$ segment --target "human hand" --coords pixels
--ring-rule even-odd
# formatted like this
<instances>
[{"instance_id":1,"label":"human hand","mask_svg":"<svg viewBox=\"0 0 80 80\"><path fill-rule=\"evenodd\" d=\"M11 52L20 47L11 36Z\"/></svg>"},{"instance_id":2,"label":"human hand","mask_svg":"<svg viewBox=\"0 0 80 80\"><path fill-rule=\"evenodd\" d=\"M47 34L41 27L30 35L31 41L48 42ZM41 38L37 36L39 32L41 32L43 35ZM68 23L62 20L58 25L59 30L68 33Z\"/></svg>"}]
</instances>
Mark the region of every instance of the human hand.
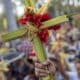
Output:
<instances>
[{"instance_id":1,"label":"human hand","mask_svg":"<svg viewBox=\"0 0 80 80\"><path fill-rule=\"evenodd\" d=\"M49 76L47 75L50 73L55 74L55 70L56 71L54 62L50 61L52 60L48 60L44 62L36 62L35 65L35 72L36 76L43 77Z\"/></svg>"}]
</instances>

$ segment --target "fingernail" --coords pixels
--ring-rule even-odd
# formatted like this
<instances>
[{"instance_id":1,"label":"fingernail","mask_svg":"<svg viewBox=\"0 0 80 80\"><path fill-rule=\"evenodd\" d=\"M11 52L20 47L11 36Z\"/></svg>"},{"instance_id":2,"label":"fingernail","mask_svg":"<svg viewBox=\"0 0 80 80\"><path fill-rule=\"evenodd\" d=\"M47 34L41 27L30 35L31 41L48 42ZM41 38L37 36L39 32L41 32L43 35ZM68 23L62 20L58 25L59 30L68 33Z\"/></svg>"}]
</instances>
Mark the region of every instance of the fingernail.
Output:
<instances>
[{"instance_id":1,"label":"fingernail","mask_svg":"<svg viewBox=\"0 0 80 80\"><path fill-rule=\"evenodd\" d=\"M49 74L51 72L49 71L45 71Z\"/></svg>"},{"instance_id":2,"label":"fingernail","mask_svg":"<svg viewBox=\"0 0 80 80\"><path fill-rule=\"evenodd\" d=\"M44 65L48 64L46 63L48 62L43 62Z\"/></svg>"}]
</instances>

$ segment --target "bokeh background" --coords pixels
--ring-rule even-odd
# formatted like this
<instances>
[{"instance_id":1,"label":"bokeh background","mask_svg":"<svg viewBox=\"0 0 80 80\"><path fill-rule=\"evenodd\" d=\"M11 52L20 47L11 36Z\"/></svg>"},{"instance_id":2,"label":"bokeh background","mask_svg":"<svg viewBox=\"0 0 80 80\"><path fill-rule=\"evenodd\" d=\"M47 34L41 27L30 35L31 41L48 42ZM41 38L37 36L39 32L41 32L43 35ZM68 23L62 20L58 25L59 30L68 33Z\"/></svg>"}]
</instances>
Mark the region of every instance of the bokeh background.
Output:
<instances>
[{"instance_id":1,"label":"bokeh background","mask_svg":"<svg viewBox=\"0 0 80 80\"><path fill-rule=\"evenodd\" d=\"M21 79L12 79L9 78L14 78L14 76L18 78L26 76L24 75L24 72L28 72L30 73L25 73L26 74L32 76L30 77L35 76L34 71L34 62L30 59L28 59L30 55L25 56L20 54L21 52L21 51L27 54L32 53L31 56L35 57L35 53L32 48L34 48L31 46L33 46L29 40L28 42L28 39L24 37L22 39L16 40L11 41L6 43L0 41L0 57L2 58L1 54L2 55L5 57L3 57L6 61L8 58L9 62L8 60L9 64L10 62L13 58L17 57L17 59L20 58L20 60L15 62L16 61L12 61L13 63L14 64L10 64L10 72L8 72L9 79L8 80L10 79L10 80L20 80ZM78 45L76 50L71 52L76 53L75 51L79 50L78 54L79 53L80 53L80 31L77 31L79 30L80 30L80 0L51 0L51 4L49 4L49 8L48 11L52 16L53 17L54 17L66 14L72 17L73 17L74 21L73 19L73 24L74 24L73 28L70 28L71 31L69 33L73 34L68 37L70 38L66 37L66 34L68 34L68 30L65 35L64 33L66 32L63 31L60 35L60 32L53 32L52 36L56 39L53 42L55 43L59 42L58 45L60 42L61 40L61 46L63 41L64 42L68 43L68 47L72 48L71 49L75 46L77 46L73 43L76 43ZM17 21L20 17L24 15L25 9L24 9L25 7L24 0L0 0L0 35L1 35L7 32L11 32L17 30L20 26ZM36 7L38 8L45 4L49 0L36 0ZM73 39L73 35L75 27L78 30L75 32L79 32L79 36L78 34L79 39L75 38L76 39ZM60 38L58 39L57 40L56 38L59 33ZM61 38L65 38L64 37L68 39L69 40L64 40ZM70 25L68 22L67 27L69 27L70 27ZM17 74L16 72L18 71L21 74ZM56 37L55 38L53 34L56 34ZM53 52L54 53L57 53L55 52L54 51L53 49ZM65 23L63 26L66 26ZM7 55L4 53L8 53ZM49 45L50 47L52 46L50 45ZM21 75L22 73L23 75L23 76ZM21 80L24 80L22 78ZM63 53L62 55L64 56ZM79 56L80 59L80 54ZM15 76L14 73L16 74ZM53 47L55 47L54 45ZM60 50L62 50L61 48ZM29 69L30 67L30 71ZM13 72L14 70L15 72ZM35 80L37 80L36 78ZM65 29L66 27L64 28Z\"/></svg>"}]
</instances>

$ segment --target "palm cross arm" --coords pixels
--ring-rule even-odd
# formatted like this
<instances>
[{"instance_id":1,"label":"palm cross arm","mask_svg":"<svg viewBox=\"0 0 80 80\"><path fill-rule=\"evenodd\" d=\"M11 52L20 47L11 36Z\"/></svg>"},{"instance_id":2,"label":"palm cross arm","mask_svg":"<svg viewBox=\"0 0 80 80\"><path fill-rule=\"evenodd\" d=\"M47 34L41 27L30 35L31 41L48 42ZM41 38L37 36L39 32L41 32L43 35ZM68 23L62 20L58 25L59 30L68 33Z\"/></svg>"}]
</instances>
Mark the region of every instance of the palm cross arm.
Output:
<instances>
[{"instance_id":1,"label":"palm cross arm","mask_svg":"<svg viewBox=\"0 0 80 80\"><path fill-rule=\"evenodd\" d=\"M23 27L13 32L10 32L5 34L1 36L2 40L5 42L12 40L14 40L22 37L28 33L29 29L25 27ZM60 24L64 22L68 21L68 19L66 15L58 17L57 17L53 19L46 21L41 24L43 24L40 28L40 30L47 28L49 27L47 26L53 26L57 24ZM35 29L34 25L32 28L34 33L35 30L34 27Z\"/></svg>"}]
</instances>

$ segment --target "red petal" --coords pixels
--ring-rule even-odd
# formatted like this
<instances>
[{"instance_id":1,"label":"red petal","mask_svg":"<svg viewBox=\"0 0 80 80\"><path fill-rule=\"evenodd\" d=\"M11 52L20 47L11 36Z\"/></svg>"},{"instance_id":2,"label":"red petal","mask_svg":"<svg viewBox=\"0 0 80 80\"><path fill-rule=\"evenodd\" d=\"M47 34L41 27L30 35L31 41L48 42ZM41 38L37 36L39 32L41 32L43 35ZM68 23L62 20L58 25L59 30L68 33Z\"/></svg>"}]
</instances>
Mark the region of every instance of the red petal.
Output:
<instances>
[{"instance_id":1,"label":"red petal","mask_svg":"<svg viewBox=\"0 0 80 80\"><path fill-rule=\"evenodd\" d=\"M59 25L55 25L53 28L53 30L58 30L62 27Z\"/></svg>"},{"instance_id":2,"label":"red petal","mask_svg":"<svg viewBox=\"0 0 80 80\"><path fill-rule=\"evenodd\" d=\"M52 18L51 17L48 13L46 13L42 15L42 20L40 21L44 22L42 21L46 21Z\"/></svg>"},{"instance_id":3,"label":"red petal","mask_svg":"<svg viewBox=\"0 0 80 80\"><path fill-rule=\"evenodd\" d=\"M58 30L62 27L60 25L56 25L54 26L49 28L50 31L51 29L56 31L57 30Z\"/></svg>"},{"instance_id":4,"label":"red petal","mask_svg":"<svg viewBox=\"0 0 80 80\"><path fill-rule=\"evenodd\" d=\"M22 25L26 24L26 20L25 19L21 19L20 18L19 23Z\"/></svg>"},{"instance_id":5,"label":"red petal","mask_svg":"<svg viewBox=\"0 0 80 80\"><path fill-rule=\"evenodd\" d=\"M31 22L33 22L33 15L31 14L26 14L26 19Z\"/></svg>"},{"instance_id":6,"label":"red petal","mask_svg":"<svg viewBox=\"0 0 80 80\"><path fill-rule=\"evenodd\" d=\"M47 43L49 34L48 35L48 30L44 30L38 33L39 38L40 36L41 41L44 41L42 42Z\"/></svg>"}]
</instances>

